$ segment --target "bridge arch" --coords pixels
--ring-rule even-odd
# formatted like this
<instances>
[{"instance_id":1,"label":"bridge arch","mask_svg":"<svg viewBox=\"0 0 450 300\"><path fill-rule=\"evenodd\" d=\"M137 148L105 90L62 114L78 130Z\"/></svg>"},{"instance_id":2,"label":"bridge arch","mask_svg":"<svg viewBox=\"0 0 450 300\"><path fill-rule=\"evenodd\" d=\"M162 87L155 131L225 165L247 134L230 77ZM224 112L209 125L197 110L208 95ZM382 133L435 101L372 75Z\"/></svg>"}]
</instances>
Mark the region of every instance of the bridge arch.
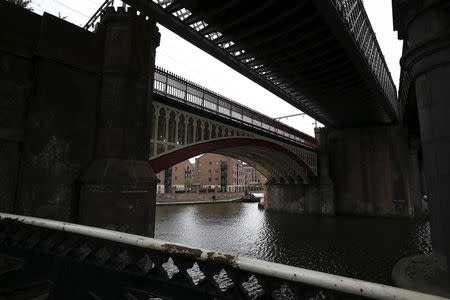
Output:
<instances>
[{"instance_id":1,"label":"bridge arch","mask_svg":"<svg viewBox=\"0 0 450 300\"><path fill-rule=\"evenodd\" d=\"M150 143L151 151L149 159L155 172L161 171L179 162L204 153L211 152L221 154L241 160L254 167L273 182L296 183L314 180L317 174L317 155L314 150L285 143L244 129L200 114L196 114L191 111L186 111L160 102L154 101L153 131Z\"/></svg>"},{"instance_id":2,"label":"bridge arch","mask_svg":"<svg viewBox=\"0 0 450 300\"><path fill-rule=\"evenodd\" d=\"M271 181L275 182L294 183L308 182L317 178L314 172L306 162L298 155L284 146L268 140L249 137L225 137L196 143L172 150L157 156L150 158L150 165L156 174L180 162L207 152L216 153L239 159L253 166Z\"/></svg>"}]
</instances>

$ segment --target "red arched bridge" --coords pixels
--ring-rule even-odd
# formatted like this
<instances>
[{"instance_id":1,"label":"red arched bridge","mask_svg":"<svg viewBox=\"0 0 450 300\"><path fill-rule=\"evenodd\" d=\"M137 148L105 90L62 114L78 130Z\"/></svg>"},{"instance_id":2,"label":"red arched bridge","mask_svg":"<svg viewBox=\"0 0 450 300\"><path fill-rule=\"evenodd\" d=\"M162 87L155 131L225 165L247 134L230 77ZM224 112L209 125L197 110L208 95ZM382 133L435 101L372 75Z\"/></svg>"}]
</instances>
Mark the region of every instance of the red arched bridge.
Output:
<instances>
[{"instance_id":1,"label":"red arched bridge","mask_svg":"<svg viewBox=\"0 0 450 300\"><path fill-rule=\"evenodd\" d=\"M150 161L153 171L159 172L177 163L197 155L208 152L218 153L242 160L253 166L273 182L284 183L296 183L307 182L317 177L317 165L316 142L314 138L240 104L226 98L164 70L156 67L154 84L153 121L150 154Z\"/></svg>"}]
</instances>

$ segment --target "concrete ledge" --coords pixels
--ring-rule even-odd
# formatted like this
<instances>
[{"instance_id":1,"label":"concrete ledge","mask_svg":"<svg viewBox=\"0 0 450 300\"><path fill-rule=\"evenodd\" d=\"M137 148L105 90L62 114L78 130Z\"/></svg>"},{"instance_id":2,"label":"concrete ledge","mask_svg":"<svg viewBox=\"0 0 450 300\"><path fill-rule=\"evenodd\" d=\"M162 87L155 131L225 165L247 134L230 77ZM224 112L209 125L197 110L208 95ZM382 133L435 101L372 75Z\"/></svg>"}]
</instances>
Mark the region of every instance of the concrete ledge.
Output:
<instances>
[{"instance_id":1,"label":"concrete ledge","mask_svg":"<svg viewBox=\"0 0 450 300\"><path fill-rule=\"evenodd\" d=\"M206 200L190 201L186 201L166 202L156 202L156 205L179 205L198 204L204 204L221 203L236 202L240 202L242 198L243 197L239 197L237 198L228 199L216 200Z\"/></svg>"},{"instance_id":2,"label":"concrete ledge","mask_svg":"<svg viewBox=\"0 0 450 300\"><path fill-rule=\"evenodd\" d=\"M403 258L397 262L393 269L391 276L393 281L396 286L403 288L441 296L450 298L450 280L449 273L447 269L445 257L440 255L432 254L434 255L419 255Z\"/></svg>"}]
</instances>

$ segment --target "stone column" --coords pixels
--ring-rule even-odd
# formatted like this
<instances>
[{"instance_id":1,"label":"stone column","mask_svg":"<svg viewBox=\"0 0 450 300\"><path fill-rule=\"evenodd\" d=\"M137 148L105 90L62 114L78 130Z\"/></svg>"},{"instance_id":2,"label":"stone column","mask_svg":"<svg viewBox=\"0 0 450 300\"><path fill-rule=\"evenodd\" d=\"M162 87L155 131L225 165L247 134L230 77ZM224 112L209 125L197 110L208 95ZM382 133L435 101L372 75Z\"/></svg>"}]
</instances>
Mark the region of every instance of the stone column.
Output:
<instances>
[{"instance_id":1,"label":"stone column","mask_svg":"<svg viewBox=\"0 0 450 300\"><path fill-rule=\"evenodd\" d=\"M159 44L160 37L154 20L145 21L144 16L137 16L136 11L130 7L126 12L124 8L119 8L117 12L110 6L103 18L97 33L103 44L102 84L99 108L97 136L96 157L82 177L79 213L79 222L89 225L103 227L150 236L154 236L154 222L157 180L148 162L150 147L152 93L156 48Z\"/></svg>"},{"instance_id":2,"label":"stone column","mask_svg":"<svg viewBox=\"0 0 450 300\"><path fill-rule=\"evenodd\" d=\"M433 250L438 253L443 254L447 259L447 264L450 268L450 145L450 38L449 34L450 22L450 12L447 0L435 1L413 1L397 14L396 21L399 33L408 45L408 50L402 58L401 63L402 67L409 71L415 86L417 104L420 126L424 165L430 209Z\"/></svg>"},{"instance_id":3,"label":"stone column","mask_svg":"<svg viewBox=\"0 0 450 300\"><path fill-rule=\"evenodd\" d=\"M163 141L164 139L164 152L167 152L168 148L169 140L169 125L170 115L170 111L166 110L165 119L165 131L164 136L165 134Z\"/></svg>"},{"instance_id":4,"label":"stone column","mask_svg":"<svg viewBox=\"0 0 450 300\"><path fill-rule=\"evenodd\" d=\"M425 215L425 209L422 204L423 200L423 196L420 171L419 162L418 152L420 147L418 139L414 136L409 136L409 148L410 170L410 188L411 200L414 210L414 215L417 217Z\"/></svg>"},{"instance_id":5,"label":"stone column","mask_svg":"<svg viewBox=\"0 0 450 300\"><path fill-rule=\"evenodd\" d=\"M322 215L334 215L334 187L333 182L330 177L329 165L328 134L328 128L325 127L321 128L315 128L315 135L318 141L318 155L319 183L319 187Z\"/></svg>"},{"instance_id":6,"label":"stone column","mask_svg":"<svg viewBox=\"0 0 450 300\"><path fill-rule=\"evenodd\" d=\"M159 112L159 108L158 107L153 115L153 119L154 117L152 124L154 124L154 128L152 128L152 129L154 133L154 143L151 147L150 152L151 150L151 155L158 155L157 151L159 136L158 138L159 120L159 116L160 116Z\"/></svg>"}]
</instances>

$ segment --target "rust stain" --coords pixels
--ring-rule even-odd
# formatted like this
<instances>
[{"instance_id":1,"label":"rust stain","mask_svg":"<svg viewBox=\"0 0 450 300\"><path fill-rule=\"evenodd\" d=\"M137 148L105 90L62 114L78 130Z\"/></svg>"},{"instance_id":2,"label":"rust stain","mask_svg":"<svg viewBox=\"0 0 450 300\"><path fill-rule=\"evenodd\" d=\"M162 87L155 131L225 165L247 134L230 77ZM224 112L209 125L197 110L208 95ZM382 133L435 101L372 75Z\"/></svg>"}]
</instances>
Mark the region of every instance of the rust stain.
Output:
<instances>
[{"instance_id":1,"label":"rust stain","mask_svg":"<svg viewBox=\"0 0 450 300\"><path fill-rule=\"evenodd\" d=\"M207 260L210 261L216 262L237 267L237 265L236 260L237 256L229 254L226 254L214 252L208 252L207 255Z\"/></svg>"},{"instance_id":2,"label":"rust stain","mask_svg":"<svg viewBox=\"0 0 450 300\"><path fill-rule=\"evenodd\" d=\"M170 253L181 254L189 256L196 258L200 258L203 252L202 251L198 249L181 246L177 245L169 244L164 244L160 247L162 247L162 249Z\"/></svg>"}]
</instances>

